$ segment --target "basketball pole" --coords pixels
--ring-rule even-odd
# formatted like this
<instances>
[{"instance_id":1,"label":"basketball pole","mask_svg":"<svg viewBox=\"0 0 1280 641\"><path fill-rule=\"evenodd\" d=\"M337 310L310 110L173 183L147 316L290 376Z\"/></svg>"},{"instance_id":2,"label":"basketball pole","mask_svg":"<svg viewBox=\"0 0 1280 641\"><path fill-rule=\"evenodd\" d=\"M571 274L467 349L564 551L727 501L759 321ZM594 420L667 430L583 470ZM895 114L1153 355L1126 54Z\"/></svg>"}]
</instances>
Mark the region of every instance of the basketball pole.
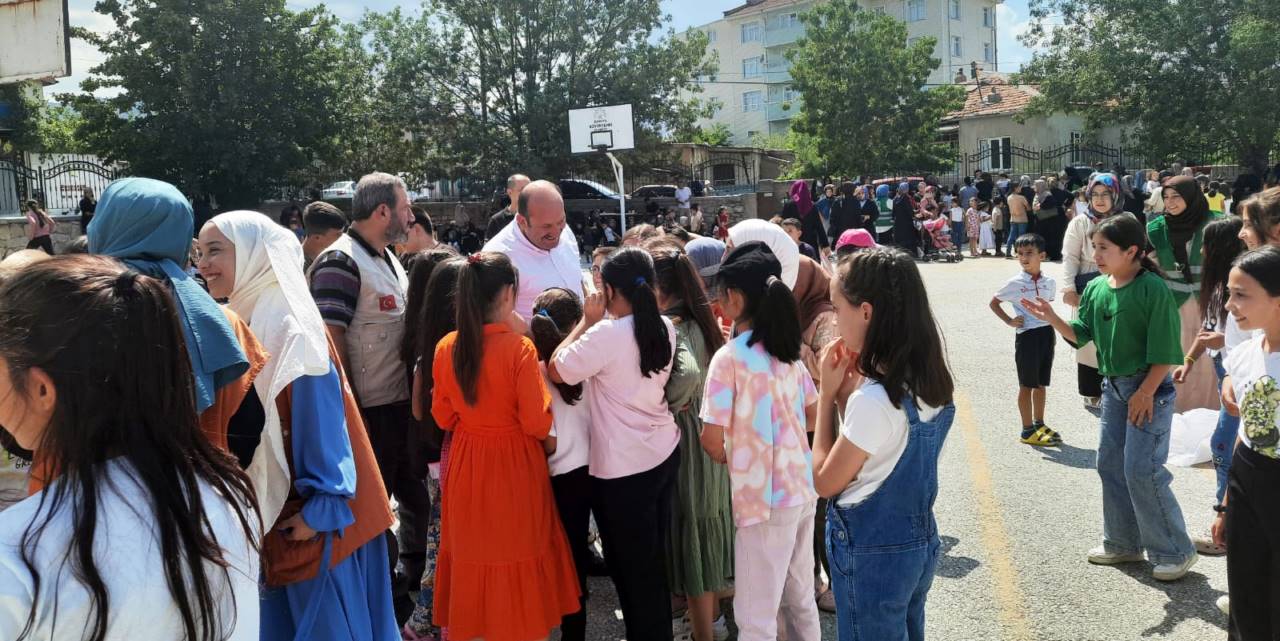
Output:
<instances>
[{"instance_id":1,"label":"basketball pole","mask_svg":"<svg viewBox=\"0 0 1280 641\"><path fill-rule=\"evenodd\" d=\"M601 150L608 158L611 162L616 180L618 185L618 192L620 200L620 234L626 232L626 195L624 187L624 171L623 166L607 148L602 146Z\"/></svg>"}]
</instances>

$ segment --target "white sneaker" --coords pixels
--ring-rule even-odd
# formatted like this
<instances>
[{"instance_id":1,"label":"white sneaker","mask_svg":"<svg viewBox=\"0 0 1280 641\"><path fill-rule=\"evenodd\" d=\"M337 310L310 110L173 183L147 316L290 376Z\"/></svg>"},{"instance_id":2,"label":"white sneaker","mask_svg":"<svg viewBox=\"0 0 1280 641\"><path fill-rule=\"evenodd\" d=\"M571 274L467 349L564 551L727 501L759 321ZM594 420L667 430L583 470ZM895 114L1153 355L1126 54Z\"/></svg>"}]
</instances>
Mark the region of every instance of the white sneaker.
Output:
<instances>
[{"instance_id":1,"label":"white sneaker","mask_svg":"<svg viewBox=\"0 0 1280 641\"><path fill-rule=\"evenodd\" d=\"M1218 609L1225 615L1230 615L1230 600L1228 595L1223 595L1218 598L1215 603Z\"/></svg>"},{"instance_id":2,"label":"white sneaker","mask_svg":"<svg viewBox=\"0 0 1280 641\"><path fill-rule=\"evenodd\" d=\"M730 632L723 614L713 622L713 635L714 641L726 641L730 635Z\"/></svg>"},{"instance_id":3,"label":"white sneaker","mask_svg":"<svg viewBox=\"0 0 1280 641\"><path fill-rule=\"evenodd\" d=\"M1089 551L1087 559L1090 563L1100 565L1111 565L1146 561L1142 552L1125 554L1108 552L1104 546L1099 546Z\"/></svg>"},{"instance_id":4,"label":"white sneaker","mask_svg":"<svg viewBox=\"0 0 1280 641\"><path fill-rule=\"evenodd\" d=\"M1165 581L1173 581L1183 578L1198 559L1198 554L1193 553L1181 563L1161 564L1157 564L1153 570L1152 575L1156 580Z\"/></svg>"}]
</instances>

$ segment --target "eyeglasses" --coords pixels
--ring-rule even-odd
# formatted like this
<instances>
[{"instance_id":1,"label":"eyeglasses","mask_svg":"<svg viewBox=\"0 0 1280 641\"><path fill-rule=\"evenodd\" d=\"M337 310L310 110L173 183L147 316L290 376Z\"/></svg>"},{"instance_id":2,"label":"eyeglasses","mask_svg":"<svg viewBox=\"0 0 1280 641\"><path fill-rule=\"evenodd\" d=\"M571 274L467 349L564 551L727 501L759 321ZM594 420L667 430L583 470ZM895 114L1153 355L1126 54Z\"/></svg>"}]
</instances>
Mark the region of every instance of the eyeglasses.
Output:
<instances>
[{"instance_id":1,"label":"eyeglasses","mask_svg":"<svg viewBox=\"0 0 1280 641\"><path fill-rule=\"evenodd\" d=\"M1112 200L1113 196L1110 192L1096 192L1089 195L1090 199L1095 200Z\"/></svg>"}]
</instances>

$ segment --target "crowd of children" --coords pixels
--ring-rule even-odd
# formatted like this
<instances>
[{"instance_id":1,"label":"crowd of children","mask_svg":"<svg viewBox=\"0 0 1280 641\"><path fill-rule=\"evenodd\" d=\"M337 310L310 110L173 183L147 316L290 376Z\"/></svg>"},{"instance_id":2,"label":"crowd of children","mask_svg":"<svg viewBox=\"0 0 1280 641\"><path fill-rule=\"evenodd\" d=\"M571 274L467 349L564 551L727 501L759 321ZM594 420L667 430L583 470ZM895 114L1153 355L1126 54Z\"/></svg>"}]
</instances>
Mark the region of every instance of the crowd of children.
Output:
<instances>
[{"instance_id":1,"label":"crowd of children","mask_svg":"<svg viewBox=\"0 0 1280 641\"><path fill-rule=\"evenodd\" d=\"M485 639L489 641L585 640L593 521L629 640L724 641L730 627L719 600L731 591L738 640L819 641L822 597L835 612L839 639L924 638L925 605L940 557L936 500L939 456L955 416L955 383L915 255L876 244L874 229L852 224L828 242L808 242L836 202L795 208L800 218L712 225L720 239L642 225L591 253L590 276L561 267L563 208L545 230L533 224L534 182L505 231L517 249L460 255L438 247L400 255L367 246L374 220L387 244L406 241L415 220L390 176L376 175L363 189L389 188L390 202L356 191L366 217L319 256L308 256L294 232L255 212L225 212L195 231L190 207L173 186L144 179L122 179L105 190L89 229L89 256L23 256L0 265L0 414L5 450L26 461L32 495L8 508L0 525L0 636L11 638L339 639ZM1080 377L1082 396L1098 399L1104 540L1086 556L1092 564L1152 563L1156 580L1181 579L1202 554L1227 552L1232 638L1273 638L1280 464L1280 187L1244 199L1235 218L1201 215L1202 199L1175 180L1163 185L1166 214L1149 225L1122 210L1126 189L1114 174L1094 174L1066 232L1073 269L1062 284L1045 272L1052 242L1024 226L1029 202L1019 191L947 198L926 187L916 210L950 224L975 255L1012 252L1020 267L988 305L1014 332L1021 442L1042 448L1062 444L1044 419L1057 335L1095 355ZM387 286L404 290L358 303L405 315L403 328L350 326L358 340L392 344L388 387L403 387L416 441L406 441L407 468L432 500L427 514L399 516L424 530L419 551L386 536L395 519L370 399L386 391L359 374L378 365L369 350L336 341L331 317L343 285L331 278L340 245L371 281L386 259ZM1176 398L1204 353L1212 354L1224 401L1213 441L1219 515L1207 540L1189 535L1165 465ZM1173 229L1181 255L1197 253L1195 277L1162 269L1149 230ZM416 608L400 613L388 567L402 567L418 557ZM1193 283L1201 321L1187 350L1175 287ZM197 236L199 282L184 269L192 236ZM524 254L546 258L546 274L517 266ZM1060 293L1076 312L1063 319L1052 306ZM677 596L688 614L672 621Z\"/></svg>"}]
</instances>

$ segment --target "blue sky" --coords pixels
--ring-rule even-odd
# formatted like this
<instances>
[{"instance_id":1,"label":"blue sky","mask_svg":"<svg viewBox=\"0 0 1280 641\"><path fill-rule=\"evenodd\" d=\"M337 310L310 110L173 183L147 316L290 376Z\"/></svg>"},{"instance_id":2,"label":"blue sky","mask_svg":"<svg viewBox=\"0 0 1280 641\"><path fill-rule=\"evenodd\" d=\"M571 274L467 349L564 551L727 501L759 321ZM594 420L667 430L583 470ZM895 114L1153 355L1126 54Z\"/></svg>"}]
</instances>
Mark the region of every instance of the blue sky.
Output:
<instances>
[{"instance_id":1,"label":"blue sky","mask_svg":"<svg viewBox=\"0 0 1280 641\"><path fill-rule=\"evenodd\" d=\"M998 48L1000 55L1000 71L1015 71L1032 56L1016 37L1026 30L1028 23L1027 0L1007 0L997 8L997 22L1000 26ZM671 18L670 25L678 31L691 26L698 26L719 19L724 11L741 4L741 0L662 0L662 8ZM86 75L88 69L101 60L102 56L96 49L80 41L72 41L72 75L46 89L46 95L79 91L79 83ZM397 6L412 10L419 6L418 0L399 2L392 0L337 0L324 3L330 10L343 19L352 20L358 19L364 10L385 11ZM94 0L70 0L70 18L72 25L102 31L112 27L110 20L93 12ZM289 6L296 8L310 7L321 3L304 0L289 0Z\"/></svg>"}]
</instances>

